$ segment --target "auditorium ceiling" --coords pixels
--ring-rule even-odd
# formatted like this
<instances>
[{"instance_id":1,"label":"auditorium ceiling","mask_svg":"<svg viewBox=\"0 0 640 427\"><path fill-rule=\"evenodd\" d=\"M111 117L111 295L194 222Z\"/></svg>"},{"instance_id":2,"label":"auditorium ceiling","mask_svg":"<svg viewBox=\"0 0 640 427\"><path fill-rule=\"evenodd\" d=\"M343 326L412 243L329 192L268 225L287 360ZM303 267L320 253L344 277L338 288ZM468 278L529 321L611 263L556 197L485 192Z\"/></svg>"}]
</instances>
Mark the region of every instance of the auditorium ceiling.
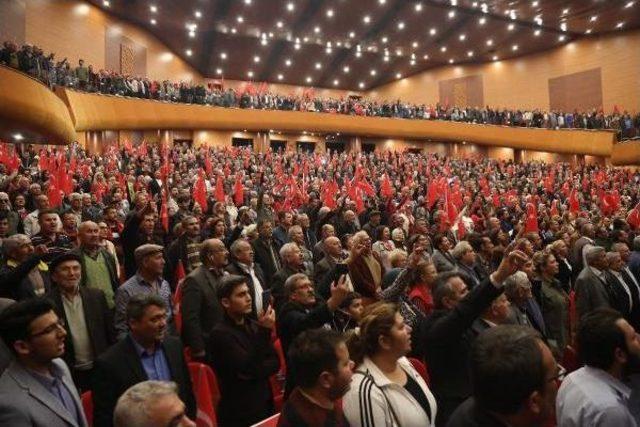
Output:
<instances>
[{"instance_id":1,"label":"auditorium ceiling","mask_svg":"<svg viewBox=\"0 0 640 427\"><path fill-rule=\"evenodd\" d=\"M580 38L640 27L640 0L489 0L485 2L466 0L90 0L94 5L127 21L143 27L155 35L177 54L208 78L250 80L350 90L364 90L439 66L497 61L547 50Z\"/></svg>"}]
</instances>

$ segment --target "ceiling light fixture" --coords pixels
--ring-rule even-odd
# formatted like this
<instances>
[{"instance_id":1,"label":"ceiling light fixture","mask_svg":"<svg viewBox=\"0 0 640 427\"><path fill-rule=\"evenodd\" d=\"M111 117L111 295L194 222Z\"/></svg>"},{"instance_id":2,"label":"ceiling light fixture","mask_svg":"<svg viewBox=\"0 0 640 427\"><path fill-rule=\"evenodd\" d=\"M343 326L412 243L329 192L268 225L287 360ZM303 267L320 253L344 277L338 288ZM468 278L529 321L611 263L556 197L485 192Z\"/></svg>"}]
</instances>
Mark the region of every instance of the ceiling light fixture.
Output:
<instances>
[{"instance_id":1,"label":"ceiling light fixture","mask_svg":"<svg viewBox=\"0 0 640 427\"><path fill-rule=\"evenodd\" d=\"M512 45L512 51L517 51L519 47L517 46L519 45Z\"/></svg>"},{"instance_id":2,"label":"ceiling light fixture","mask_svg":"<svg viewBox=\"0 0 640 427\"><path fill-rule=\"evenodd\" d=\"M366 24L370 23L370 19L371 19L369 15L367 15L363 17L363 22Z\"/></svg>"},{"instance_id":3,"label":"ceiling light fixture","mask_svg":"<svg viewBox=\"0 0 640 427\"><path fill-rule=\"evenodd\" d=\"M478 22L479 22L480 25L484 25L486 23L486 19L485 17L481 17Z\"/></svg>"},{"instance_id":4,"label":"ceiling light fixture","mask_svg":"<svg viewBox=\"0 0 640 427\"><path fill-rule=\"evenodd\" d=\"M194 13L194 16L198 19L200 19L202 17L202 13L198 10L197 9Z\"/></svg>"},{"instance_id":5,"label":"ceiling light fixture","mask_svg":"<svg viewBox=\"0 0 640 427\"><path fill-rule=\"evenodd\" d=\"M317 62L315 64L315 69L319 69L318 70L322 68L322 67L321 63Z\"/></svg>"},{"instance_id":6,"label":"ceiling light fixture","mask_svg":"<svg viewBox=\"0 0 640 427\"><path fill-rule=\"evenodd\" d=\"M339 84L339 80L335 79L334 80L333 82L334 86L338 86Z\"/></svg>"},{"instance_id":7,"label":"ceiling light fixture","mask_svg":"<svg viewBox=\"0 0 640 427\"><path fill-rule=\"evenodd\" d=\"M472 51L468 51L467 54L468 57L472 57L474 54L474 52Z\"/></svg>"},{"instance_id":8,"label":"ceiling light fixture","mask_svg":"<svg viewBox=\"0 0 640 427\"><path fill-rule=\"evenodd\" d=\"M401 79L402 78L402 74L400 73L396 73L396 77L397 79Z\"/></svg>"},{"instance_id":9,"label":"ceiling light fixture","mask_svg":"<svg viewBox=\"0 0 640 427\"><path fill-rule=\"evenodd\" d=\"M456 13L454 10L451 10L450 12L449 10L448 17L451 19L455 17Z\"/></svg>"},{"instance_id":10,"label":"ceiling light fixture","mask_svg":"<svg viewBox=\"0 0 640 427\"><path fill-rule=\"evenodd\" d=\"M284 76L282 74L278 74L277 77L278 80L283 80Z\"/></svg>"},{"instance_id":11,"label":"ceiling light fixture","mask_svg":"<svg viewBox=\"0 0 640 427\"><path fill-rule=\"evenodd\" d=\"M312 78L309 76L307 76L305 80L306 80L307 83L311 83L312 82Z\"/></svg>"},{"instance_id":12,"label":"ceiling light fixture","mask_svg":"<svg viewBox=\"0 0 640 427\"><path fill-rule=\"evenodd\" d=\"M452 58L448 60L449 64L453 64L454 63L454 59Z\"/></svg>"},{"instance_id":13,"label":"ceiling light fixture","mask_svg":"<svg viewBox=\"0 0 640 427\"><path fill-rule=\"evenodd\" d=\"M20 141L24 139L23 135L21 133L17 133L12 135L13 137L16 141Z\"/></svg>"},{"instance_id":14,"label":"ceiling light fixture","mask_svg":"<svg viewBox=\"0 0 640 427\"><path fill-rule=\"evenodd\" d=\"M104 0L103 2L103 6L106 7L110 7L110 2L108 0Z\"/></svg>"},{"instance_id":15,"label":"ceiling light fixture","mask_svg":"<svg viewBox=\"0 0 640 427\"><path fill-rule=\"evenodd\" d=\"M226 52L222 52L221 54L220 52L220 57L222 60L226 60L227 59L227 55Z\"/></svg>"},{"instance_id":16,"label":"ceiling light fixture","mask_svg":"<svg viewBox=\"0 0 640 427\"><path fill-rule=\"evenodd\" d=\"M434 36L437 32L436 28L432 28L429 30L429 34L432 36Z\"/></svg>"},{"instance_id":17,"label":"ceiling light fixture","mask_svg":"<svg viewBox=\"0 0 640 427\"><path fill-rule=\"evenodd\" d=\"M326 16L330 18L334 16L334 12L333 9L328 9L326 12Z\"/></svg>"},{"instance_id":18,"label":"ceiling light fixture","mask_svg":"<svg viewBox=\"0 0 640 427\"><path fill-rule=\"evenodd\" d=\"M359 88L361 88L361 89L365 87L365 86L364 82L359 82Z\"/></svg>"},{"instance_id":19,"label":"ceiling light fixture","mask_svg":"<svg viewBox=\"0 0 640 427\"><path fill-rule=\"evenodd\" d=\"M247 76L250 78L252 78L254 75L253 71L248 71Z\"/></svg>"},{"instance_id":20,"label":"ceiling light fixture","mask_svg":"<svg viewBox=\"0 0 640 427\"><path fill-rule=\"evenodd\" d=\"M540 36L541 32L541 30L540 29L536 29L534 32L535 37L536 36Z\"/></svg>"},{"instance_id":21,"label":"ceiling light fixture","mask_svg":"<svg viewBox=\"0 0 640 427\"><path fill-rule=\"evenodd\" d=\"M420 3L416 3L414 7L416 12L418 12L422 11L422 4Z\"/></svg>"},{"instance_id":22,"label":"ceiling light fixture","mask_svg":"<svg viewBox=\"0 0 640 427\"><path fill-rule=\"evenodd\" d=\"M221 75L223 72L223 70L219 68L216 69L216 74Z\"/></svg>"},{"instance_id":23,"label":"ceiling light fixture","mask_svg":"<svg viewBox=\"0 0 640 427\"><path fill-rule=\"evenodd\" d=\"M492 58L493 61L496 61L500 58L496 55L494 55Z\"/></svg>"},{"instance_id":24,"label":"ceiling light fixture","mask_svg":"<svg viewBox=\"0 0 640 427\"><path fill-rule=\"evenodd\" d=\"M466 39L466 35L464 34L460 34L459 36L459 40L462 41L464 41Z\"/></svg>"},{"instance_id":25,"label":"ceiling light fixture","mask_svg":"<svg viewBox=\"0 0 640 427\"><path fill-rule=\"evenodd\" d=\"M156 19L152 18L150 21L150 22L152 25L156 25L157 23Z\"/></svg>"},{"instance_id":26,"label":"ceiling light fixture","mask_svg":"<svg viewBox=\"0 0 640 427\"><path fill-rule=\"evenodd\" d=\"M509 31L513 31L515 29L515 25L512 23L508 25L508 29Z\"/></svg>"},{"instance_id":27,"label":"ceiling light fixture","mask_svg":"<svg viewBox=\"0 0 640 427\"><path fill-rule=\"evenodd\" d=\"M187 49L185 52L186 55L188 56L192 56L192 51L191 49Z\"/></svg>"},{"instance_id":28,"label":"ceiling light fixture","mask_svg":"<svg viewBox=\"0 0 640 427\"><path fill-rule=\"evenodd\" d=\"M623 22L619 22L616 24L616 28L619 29L623 27L624 25L624 23Z\"/></svg>"},{"instance_id":29,"label":"ceiling light fixture","mask_svg":"<svg viewBox=\"0 0 640 427\"><path fill-rule=\"evenodd\" d=\"M486 42L487 47L488 46L492 46L493 45L493 41L492 39L488 39Z\"/></svg>"},{"instance_id":30,"label":"ceiling light fixture","mask_svg":"<svg viewBox=\"0 0 640 427\"><path fill-rule=\"evenodd\" d=\"M286 7L289 12L292 12L295 8L295 7L294 3L290 2L289 2Z\"/></svg>"},{"instance_id":31,"label":"ceiling light fixture","mask_svg":"<svg viewBox=\"0 0 640 427\"><path fill-rule=\"evenodd\" d=\"M156 5L150 5L150 11L153 13L157 13L157 9L158 10Z\"/></svg>"},{"instance_id":32,"label":"ceiling light fixture","mask_svg":"<svg viewBox=\"0 0 640 427\"><path fill-rule=\"evenodd\" d=\"M398 30L403 30L405 27L405 23L403 22L399 22L397 25Z\"/></svg>"},{"instance_id":33,"label":"ceiling light fixture","mask_svg":"<svg viewBox=\"0 0 640 427\"><path fill-rule=\"evenodd\" d=\"M259 56L254 56L254 58L253 59L255 63L259 63L261 59Z\"/></svg>"},{"instance_id":34,"label":"ceiling light fixture","mask_svg":"<svg viewBox=\"0 0 640 427\"><path fill-rule=\"evenodd\" d=\"M286 59L285 64L287 67L291 66L292 62L290 59Z\"/></svg>"}]
</instances>

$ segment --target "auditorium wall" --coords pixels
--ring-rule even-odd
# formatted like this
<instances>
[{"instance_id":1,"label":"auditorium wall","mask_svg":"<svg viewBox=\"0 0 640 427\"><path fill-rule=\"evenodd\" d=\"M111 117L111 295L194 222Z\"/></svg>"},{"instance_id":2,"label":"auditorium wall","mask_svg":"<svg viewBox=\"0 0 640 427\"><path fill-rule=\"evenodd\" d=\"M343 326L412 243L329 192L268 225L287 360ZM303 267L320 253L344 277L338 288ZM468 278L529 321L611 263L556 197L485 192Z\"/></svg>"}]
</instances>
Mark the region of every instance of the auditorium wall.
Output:
<instances>
[{"instance_id":1,"label":"auditorium wall","mask_svg":"<svg viewBox=\"0 0 640 427\"><path fill-rule=\"evenodd\" d=\"M199 82L203 80L199 73L180 58L168 50L163 43L145 31L111 16L86 2L71 0L2 0L0 6L0 35L19 44L27 43L39 46L46 52L56 53L56 61L67 57L72 66L76 66L79 58L84 59L86 65L92 64L95 69L115 69L119 72L120 60L120 45L131 48L129 59L134 73L144 73L153 79L164 79L192 81Z\"/></svg>"},{"instance_id":2,"label":"auditorium wall","mask_svg":"<svg viewBox=\"0 0 640 427\"><path fill-rule=\"evenodd\" d=\"M408 102L432 104L442 101L440 87L441 83L473 76L476 80L480 77L484 104L496 107L550 109L549 80L591 70L599 70L601 77L603 109L610 112L616 105L621 109L632 111L640 111L640 55L637 50L640 45L640 31L635 30L599 37L592 37L569 43L553 50L510 60L506 60L476 65L447 66L420 73L366 92L364 96L382 99L396 97ZM474 83L474 93L461 93L459 97L477 99L476 89L479 83ZM460 90L464 91L464 85L459 85ZM453 99L448 100L453 105Z\"/></svg>"}]
</instances>

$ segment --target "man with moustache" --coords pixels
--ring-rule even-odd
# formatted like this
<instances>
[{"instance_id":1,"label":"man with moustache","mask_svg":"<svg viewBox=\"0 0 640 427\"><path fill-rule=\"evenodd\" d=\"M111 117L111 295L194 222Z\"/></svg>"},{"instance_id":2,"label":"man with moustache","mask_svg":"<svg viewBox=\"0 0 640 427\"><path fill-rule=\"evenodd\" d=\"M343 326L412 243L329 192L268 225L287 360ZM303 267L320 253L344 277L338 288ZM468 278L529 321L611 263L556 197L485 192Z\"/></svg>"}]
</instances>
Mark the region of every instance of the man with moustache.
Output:
<instances>
[{"instance_id":1,"label":"man with moustache","mask_svg":"<svg viewBox=\"0 0 640 427\"><path fill-rule=\"evenodd\" d=\"M640 365L640 340L637 333L618 311L607 308L599 308L583 316L579 325L577 335L577 342L580 358L584 361L585 366L569 374L559 389L556 406L557 416L557 425L570 427L609 426L620 426L633 427L639 425L631 412L628 403L632 390L625 384L630 375L638 372Z\"/></svg>"},{"instance_id":2,"label":"man with moustache","mask_svg":"<svg viewBox=\"0 0 640 427\"><path fill-rule=\"evenodd\" d=\"M64 354L66 333L63 321L56 315L53 304L48 299L32 298L15 303L4 309L0 315L0 336L16 357L0 378L0 425L15 427L87 427L87 423L79 396L66 363L60 357Z\"/></svg>"},{"instance_id":3,"label":"man with moustache","mask_svg":"<svg viewBox=\"0 0 640 427\"><path fill-rule=\"evenodd\" d=\"M349 390L354 364L350 359L344 336L336 331L319 328L306 331L299 335L290 347L288 368L295 373L297 384L284 406L277 427L301 427L324 426L347 427L348 423L340 407L336 402Z\"/></svg>"}]
</instances>

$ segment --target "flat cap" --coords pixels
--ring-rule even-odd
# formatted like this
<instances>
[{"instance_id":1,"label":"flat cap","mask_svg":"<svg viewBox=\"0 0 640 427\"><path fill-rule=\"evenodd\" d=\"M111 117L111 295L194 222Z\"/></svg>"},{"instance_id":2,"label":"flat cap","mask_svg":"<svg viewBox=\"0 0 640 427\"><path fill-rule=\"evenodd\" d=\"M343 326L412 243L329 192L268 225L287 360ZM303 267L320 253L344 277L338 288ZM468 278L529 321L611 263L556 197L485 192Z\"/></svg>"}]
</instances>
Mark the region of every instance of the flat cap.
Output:
<instances>
[{"instance_id":1,"label":"flat cap","mask_svg":"<svg viewBox=\"0 0 640 427\"><path fill-rule=\"evenodd\" d=\"M159 245L153 244L144 244L135 249L134 254L135 262L139 265L142 260L148 256L159 252L163 252L164 247Z\"/></svg>"},{"instance_id":2,"label":"flat cap","mask_svg":"<svg viewBox=\"0 0 640 427\"><path fill-rule=\"evenodd\" d=\"M66 252L56 257L50 262L49 267L49 271L51 272L55 271L60 264L64 262L73 260L81 263L81 259L79 255L73 252Z\"/></svg>"}]
</instances>

